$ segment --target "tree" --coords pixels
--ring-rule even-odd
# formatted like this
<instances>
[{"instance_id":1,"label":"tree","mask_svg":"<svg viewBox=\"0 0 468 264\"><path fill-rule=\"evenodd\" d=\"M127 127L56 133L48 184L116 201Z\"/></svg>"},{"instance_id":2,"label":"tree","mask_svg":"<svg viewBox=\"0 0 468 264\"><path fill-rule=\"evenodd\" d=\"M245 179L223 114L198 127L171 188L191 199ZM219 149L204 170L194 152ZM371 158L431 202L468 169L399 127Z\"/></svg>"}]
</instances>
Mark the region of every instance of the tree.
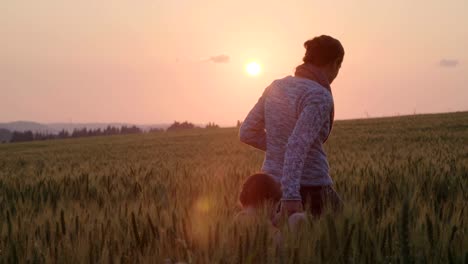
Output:
<instances>
[{"instance_id":1,"label":"tree","mask_svg":"<svg viewBox=\"0 0 468 264\"><path fill-rule=\"evenodd\" d=\"M173 131L182 130L191 129L195 128L195 125L186 121L182 123L175 121L171 126L167 128L167 131Z\"/></svg>"},{"instance_id":2,"label":"tree","mask_svg":"<svg viewBox=\"0 0 468 264\"><path fill-rule=\"evenodd\" d=\"M14 131L12 135L11 141L9 142L20 142L33 141L34 139L34 135L32 131L28 131L22 132Z\"/></svg>"},{"instance_id":3,"label":"tree","mask_svg":"<svg viewBox=\"0 0 468 264\"><path fill-rule=\"evenodd\" d=\"M208 129L212 129L219 128L219 125L218 125L213 122L209 122L208 125L207 124L205 128Z\"/></svg>"},{"instance_id":4,"label":"tree","mask_svg":"<svg viewBox=\"0 0 468 264\"><path fill-rule=\"evenodd\" d=\"M108 127L104 130L103 134L104 132L104 135L115 135L120 133L119 129L115 127L111 126L106 126Z\"/></svg>"},{"instance_id":5,"label":"tree","mask_svg":"<svg viewBox=\"0 0 468 264\"><path fill-rule=\"evenodd\" d=\"M120 134L133 134L142 133L141 129L135 126L128 127L126 126L122 126L120 130Z\"/></svg>"},{"instance_id":6,"label":"tree","mask_svg":"<svg viewBox=\"0 0 468 264\"><path fill-rule=\"evenodd\" d=\"M63 129L63 130L58 133L57 138L62 139L68 138L70 136L68 131L67 131Z\"/></svg>"},{"instance_id":7,"label":"tree","mask_svg":"<svg viewBox=\"0 0 468 264\"><path fill-rule=\"evenodd\" d=\"M5 143L10 141L12 136L12 132L7 129L0 129L0 141Z\"/></svg>"},{"instance_id":8,"label":"tree","mask_svg":"<svg viewBox=\"0 0 468 264\"><path fill-rule=\"evenodd\" d=\"M72 133L71 137L75 138L80 137L84 137L88 136L88 133L87 128L84 128L80 129L74 129Z\"/></svg>"}]
</instances>

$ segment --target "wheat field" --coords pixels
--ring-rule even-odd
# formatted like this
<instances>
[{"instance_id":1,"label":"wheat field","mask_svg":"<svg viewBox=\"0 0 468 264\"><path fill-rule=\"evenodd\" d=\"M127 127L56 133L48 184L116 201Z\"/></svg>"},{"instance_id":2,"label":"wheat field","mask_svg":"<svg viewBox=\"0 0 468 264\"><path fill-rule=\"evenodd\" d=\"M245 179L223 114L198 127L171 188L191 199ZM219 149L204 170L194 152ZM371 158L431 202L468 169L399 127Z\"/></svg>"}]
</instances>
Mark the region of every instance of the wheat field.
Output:
<instances>
[{"instance_id":1,"label":"wheat field","mask_svg":"<svg viewBox=\"0 0 468 264\"><path fill-rule=\"evenodd\" d=\"M338 215L326 214L319 219L311 219L296 233L284 226L281 231L284 238L283 247L278 247L272 241L272 233L262 216L250 226L240 226L232 220L238 209L238 191L244 179L261 168L263 153L239 142L237 128L203 129L175 132L46 141L0 145L0 263L468 263L468 212L466 206L468 199L468 112L458 113L344 121L338 121L326 146L335 188L345 202L344 211Z\"/></svg>"}]
</instances>

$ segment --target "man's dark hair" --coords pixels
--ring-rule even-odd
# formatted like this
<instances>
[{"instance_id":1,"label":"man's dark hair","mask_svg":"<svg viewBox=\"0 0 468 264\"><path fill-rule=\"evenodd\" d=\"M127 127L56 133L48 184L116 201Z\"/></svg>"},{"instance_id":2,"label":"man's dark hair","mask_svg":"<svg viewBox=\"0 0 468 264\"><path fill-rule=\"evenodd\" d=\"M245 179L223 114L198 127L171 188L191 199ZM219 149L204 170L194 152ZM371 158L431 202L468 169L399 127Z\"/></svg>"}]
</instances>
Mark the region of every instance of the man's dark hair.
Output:
<instances>
[{"instance_id":1,"label":"man's dark hair","mask_svg":"<svg viewBox=\"0 0 468 264\"><path fill-rule=\"evenodd\" d=\"M255 207L259 207L267 202L271 202L276 203L281 199L282 195L280 184L275 181L272 177L266 174L261 173L257 173L247 178L243 185L241 190L239 199L243 207L251 206Z\"/></svg>"},{"instance_id":2,"label":"man's dark hair","mask_svg":"<svg viewBox=\"0 0 468 264\"><path fill-rule=\"evenodd\" d=\"M310 63L316 66L323 66L333 62L339 59L340 64L343 60L344 54L344 49L341 43L336 39L332 37L326 35L322 35L309 40L308 40L303 44L306 49L306 53L303 59L304 63Z\"/></svg>"}]
</instances>

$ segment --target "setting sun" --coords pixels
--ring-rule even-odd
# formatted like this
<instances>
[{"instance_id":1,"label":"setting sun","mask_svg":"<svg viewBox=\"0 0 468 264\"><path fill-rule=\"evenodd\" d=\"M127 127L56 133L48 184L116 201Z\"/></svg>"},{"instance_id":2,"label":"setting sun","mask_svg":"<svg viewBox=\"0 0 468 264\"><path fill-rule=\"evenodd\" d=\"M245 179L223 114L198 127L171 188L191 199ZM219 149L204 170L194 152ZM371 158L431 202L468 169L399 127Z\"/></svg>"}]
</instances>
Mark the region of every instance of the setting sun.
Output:
<instances>
[{"instance_id":1,"label":"setting sun","mask_svg":"<svg viewBox=\"0 0 468 264\"><path fill-rule=\"evenodd\" d=\"M261 65L259 63L255 62L251 62L247 64L245 68L247 73L252 76L254 76L258 75L261 71Z\"/></svg>"}]
</instances>

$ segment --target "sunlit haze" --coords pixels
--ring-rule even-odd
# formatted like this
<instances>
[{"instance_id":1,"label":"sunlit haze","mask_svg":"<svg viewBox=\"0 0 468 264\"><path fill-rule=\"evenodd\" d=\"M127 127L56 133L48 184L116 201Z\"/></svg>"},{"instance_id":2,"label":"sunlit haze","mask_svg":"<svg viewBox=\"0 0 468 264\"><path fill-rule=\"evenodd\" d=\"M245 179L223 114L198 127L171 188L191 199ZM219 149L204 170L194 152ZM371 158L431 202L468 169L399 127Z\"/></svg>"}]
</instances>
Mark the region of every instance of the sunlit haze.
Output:
<instances>
[{"instance_id":1,"label":"sunlit haze","mask_svg":"<svg viewBox=\"0 0 468 264\"><path fill-rule=\"evenodd\" d=\"M179 1L160 0L124 1L60 1L56 0L36 1L2 1L0 8L0 122L23 120L42 122L127 122L141 124L167 123L186 120L199 124L214 122L223 126L232 126L246 115L268 84L274 80L292 74L304 55L303 42L317 35L326 34L341 40L346 52L340 73L332 85L337 119L342 119L468 110L468 0L427 1L318 1L304 0L291 2L279 1L219 1L215 0ZM246 67L253 57L258 64L246 73Z\"/></svg>"}]
</instances>

